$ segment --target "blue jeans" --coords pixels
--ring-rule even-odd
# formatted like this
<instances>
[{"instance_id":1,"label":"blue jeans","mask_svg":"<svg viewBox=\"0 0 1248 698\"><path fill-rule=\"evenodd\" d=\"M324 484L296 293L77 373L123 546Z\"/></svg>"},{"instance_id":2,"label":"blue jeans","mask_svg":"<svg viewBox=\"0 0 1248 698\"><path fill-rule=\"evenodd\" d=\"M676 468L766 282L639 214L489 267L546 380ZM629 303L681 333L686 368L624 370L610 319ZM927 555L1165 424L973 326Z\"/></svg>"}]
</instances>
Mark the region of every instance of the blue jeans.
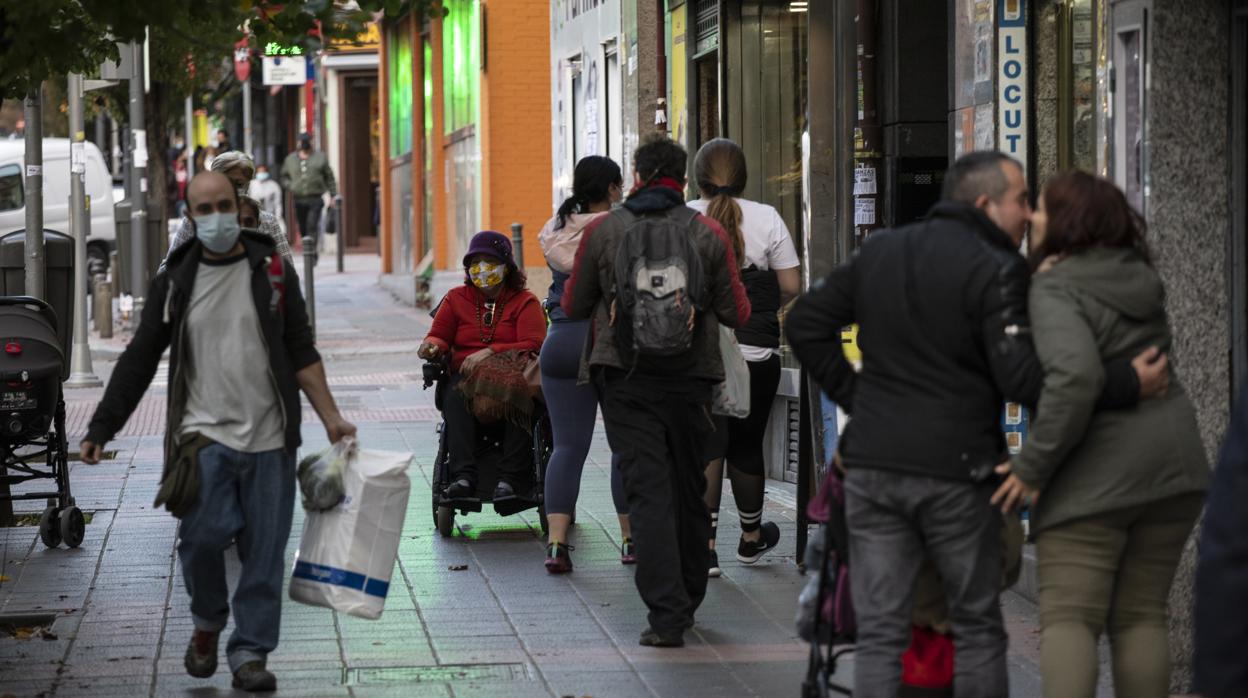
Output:
<instances>
[{"instance_id":1,"label":"blue jeans","mask_svg":"<svg viewBox=\"0 0 1248 698\"><path fill-rule=\"evenodd\" d=\"M278 644L283 590L285 547L291 531L295 493L295 457L281 449L259 453L243 453L215 443L199 450L200 488L198 501L180 524L178 551L196 629L217 633L226 626L230 610L224 553L234 539L243 566L233 598L235 629L225 648L232 672L245 663L264 659Z\"/></svg>"},{"instance_id":2,"label":"blue jeans","mask_svg":"<svg viewBox=\"0 0 1248 698\"><path fill-rule=\"evenodd\" d=\"M845 501L849 540L850 585L858 629L855 657L855 697L896 697L901 677L901 657L910 642L915 581L921 562L930 557L944 582L955 642L955 694L960 698L994 698L1008 696L1007 643L998 597L1003 578L1000 510L988 505L994 484L951 481L880 470L850 468L845 481Z\"/></svg>"}]
</instances>

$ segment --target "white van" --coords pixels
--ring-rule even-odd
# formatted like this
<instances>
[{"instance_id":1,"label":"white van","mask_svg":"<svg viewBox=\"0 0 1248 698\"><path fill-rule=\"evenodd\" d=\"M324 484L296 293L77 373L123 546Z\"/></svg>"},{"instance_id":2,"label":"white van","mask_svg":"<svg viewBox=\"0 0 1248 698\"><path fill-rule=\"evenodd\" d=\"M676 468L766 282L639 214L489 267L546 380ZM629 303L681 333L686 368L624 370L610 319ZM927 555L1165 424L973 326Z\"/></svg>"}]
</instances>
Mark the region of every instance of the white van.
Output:
<instances>
[{"instance_id":1,"label":"white van","mask_svg":"<svg viewBox=\"0 0 1248 698\"><path fill-rule=\"evenodd\" d=\"M88 255L107 264L109 253L115 246L114 204L116 197L110 173L96 144L85 142L86 164L85 189L91 203L91 220L88 238ZM43 228L71 234L69 219L70 177L70 140L61 138L43 139ZM25 228L24 173L25 141L18 140L0 140L0 236Z\"/></svg>"}]
</instances>

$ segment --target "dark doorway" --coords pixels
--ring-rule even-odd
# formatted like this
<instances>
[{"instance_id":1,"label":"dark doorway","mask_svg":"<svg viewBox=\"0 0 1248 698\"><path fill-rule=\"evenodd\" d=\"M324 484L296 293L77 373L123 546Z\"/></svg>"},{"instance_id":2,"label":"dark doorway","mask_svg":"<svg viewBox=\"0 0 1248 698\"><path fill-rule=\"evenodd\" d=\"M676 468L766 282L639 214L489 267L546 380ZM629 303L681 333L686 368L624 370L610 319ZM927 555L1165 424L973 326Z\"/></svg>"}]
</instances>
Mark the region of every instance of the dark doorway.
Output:
<instances>
[{"instance_id":1,"label":"dark doorway","mask_svg":"<svg viewBox=\"0 0 1248 698\"><path fill-rule=\"evenodd\" d=\"M342 78L342 155L340 159L342 171L339 175L343 206L342 216L346 248L363 248L372 250L377 248L377 197L379 176L377 163L379 142L378 123L378 82L375 75L355 76L347 75Z\"/></svg>"},{"instance_id":2,"label":"dark doorway","mask_svg":"<svg viewBox=\"0 0 1248 698\"><path fill-rule=\"evenodd\" d=\"M719 72L720 66L717 53L712 53L695 61L696 98L697 112L694 151L706 142L719 136L720 115L719 110Z\"/></svg>"}]
</instances>

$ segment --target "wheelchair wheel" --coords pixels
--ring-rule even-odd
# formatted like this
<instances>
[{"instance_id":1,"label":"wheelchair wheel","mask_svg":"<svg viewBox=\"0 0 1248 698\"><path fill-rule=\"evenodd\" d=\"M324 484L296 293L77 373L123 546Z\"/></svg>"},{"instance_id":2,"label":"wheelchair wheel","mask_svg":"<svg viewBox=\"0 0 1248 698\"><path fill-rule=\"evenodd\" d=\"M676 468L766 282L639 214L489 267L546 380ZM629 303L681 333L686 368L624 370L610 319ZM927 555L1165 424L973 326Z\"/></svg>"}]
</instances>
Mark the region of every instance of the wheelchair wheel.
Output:
<instances>
[{"instance_id":1,"label":"wheelchair wheel","mask_svg":"<svg viewBox=\"0 0 1248 698\"><path fill-rule=\"evenodd\" d=\"M437 428L438 440L438 449L434 462L431 485L432 493L432 516L434 525L440 529L439 503L445 484L445 468L448 455L447 450L445 431L445 423L440 423Z\"/></svg>"},{"instance_id":2,"label":"wheelchair wheel","mask_svg":"<svg viewBox=\"0 0 1248 698\"><path fill-rule=\"evenodd\" d=\"M436 521L439 534L444 538L451 538L454 534L454 509L447 506L440 506L436 508Z\"/></svg>"}]
</instances>

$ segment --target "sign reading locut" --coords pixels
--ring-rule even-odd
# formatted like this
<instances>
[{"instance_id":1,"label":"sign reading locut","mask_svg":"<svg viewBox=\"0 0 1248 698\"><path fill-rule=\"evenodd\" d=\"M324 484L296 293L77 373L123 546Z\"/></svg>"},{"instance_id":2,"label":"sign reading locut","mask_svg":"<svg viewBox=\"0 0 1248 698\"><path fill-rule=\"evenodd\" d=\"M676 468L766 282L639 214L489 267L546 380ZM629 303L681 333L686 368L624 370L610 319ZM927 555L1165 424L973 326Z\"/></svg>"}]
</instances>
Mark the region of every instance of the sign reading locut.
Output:
<instances>
[{"instance_id":1,"label":"sign reading locut","mask_svg":"<svg viewBox=\"0 0 1248 698\"><path fill-rule=\"evenodd\" d=\"M1026 165L1029 133L1028 126L1027 55L1026 0L998 0L998 53L997 57L998 149Z\"/></svg>"}]
</instances>

